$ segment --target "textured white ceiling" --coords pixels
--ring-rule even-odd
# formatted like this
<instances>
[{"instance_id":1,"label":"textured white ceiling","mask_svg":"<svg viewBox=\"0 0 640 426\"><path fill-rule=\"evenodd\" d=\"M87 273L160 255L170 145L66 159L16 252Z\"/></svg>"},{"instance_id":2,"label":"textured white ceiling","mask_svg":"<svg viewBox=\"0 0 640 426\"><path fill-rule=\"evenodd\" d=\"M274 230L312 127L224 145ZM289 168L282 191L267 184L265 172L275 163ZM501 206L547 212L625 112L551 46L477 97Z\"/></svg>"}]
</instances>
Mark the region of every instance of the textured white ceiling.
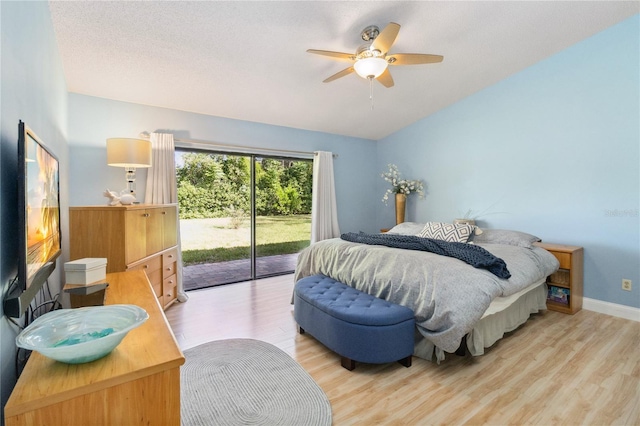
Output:
<instances>
[{"instance_id":1,"label":"textured white ceiling","mask_svg":"<svg viewBox=\"0 0 640 426\"><path fill-rule=\"evenodd\" d=\"M505 78L639 12L639 1L612 2L545 1L539 2L500 1L496 2L424 1L420 2L326 1L230 1L126 1L51 1L50 7L69 92L230 118L377 140ZM368 82L354 74L330 83L321 83L325 78L347 67L349 63L307 53L309 48L352 53L362 42L359 32L368 25L383 27L391 21L403 26L390 53L427 53L444 55L444 62L437 64L390 67L396 85L389 90L376 82L373 88L374 107L371 111Z\"/></svg>"}]
</instances>

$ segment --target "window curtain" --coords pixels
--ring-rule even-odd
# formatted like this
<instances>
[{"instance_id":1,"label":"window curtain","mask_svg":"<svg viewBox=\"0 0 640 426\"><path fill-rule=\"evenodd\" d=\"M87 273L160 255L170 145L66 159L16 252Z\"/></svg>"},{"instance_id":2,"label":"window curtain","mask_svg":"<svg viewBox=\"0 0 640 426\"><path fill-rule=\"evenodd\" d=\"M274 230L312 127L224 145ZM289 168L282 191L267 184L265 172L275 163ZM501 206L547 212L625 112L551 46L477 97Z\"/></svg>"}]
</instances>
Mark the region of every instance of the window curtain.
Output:
<instances>
[{"instance_id":1,"label":"window curtain","mask_svg":"<svg viewBox=\"0 0 640 426\"><path fill-rule=\"evenodd\" d=\"M151 133L150 138L152 149L152 167L148 169L144 204L173 204L178 203L175 161L175 147L173 134ZM183 283L182 260L179 215L178 213L176 226L177 232L178 260L177 277L178 301L184 302L189 298L184 291Z\"/></svg>"},{"instance_id":2,"label":"window curtain","mask_svg":"<svg viewBox=\"0 0 640 426\"><path fill-rule=\"evenodd\" d=\"M317 151L314 156L313 168L312 203L312 219L311 242L312 243L327 239L339 237L340 233L337 217L337 208L335 190L333 166L333 156L332 152Z\"/></svg>"}]
</instances>

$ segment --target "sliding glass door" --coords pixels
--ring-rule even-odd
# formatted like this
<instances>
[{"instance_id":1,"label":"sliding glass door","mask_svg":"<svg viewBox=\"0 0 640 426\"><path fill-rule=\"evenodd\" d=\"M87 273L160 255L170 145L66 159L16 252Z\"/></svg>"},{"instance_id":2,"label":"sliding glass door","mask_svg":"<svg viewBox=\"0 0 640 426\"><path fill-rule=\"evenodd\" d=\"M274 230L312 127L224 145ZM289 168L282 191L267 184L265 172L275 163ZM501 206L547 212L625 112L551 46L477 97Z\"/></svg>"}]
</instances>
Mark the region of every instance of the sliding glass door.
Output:
<instances>
[{"instance_id":1,"label":"sliding glass door","mask_svg":"<svg viewBox=\"0 0 640 426\"><path fill-rule=\"evenodd\" d=\"M310 244L311 214L312 162L308 161L278 158L254 157L255 181L255 245L256 277L261 277L280 274L295 270L296 254Z\"/></svg>"},{"instance_id":2,"label":"sliding glass door","mask_svg":"<svg viewBox=\"0 0 640 426\"><path fill-rule=\"evenodd\" d=\"M250 156L176 150L176 168L180 214L180 224L183 265L183 283L186 291L226 283L252 279L251 242L251 202L250 179Z\"/></svg>"},{"instance_id":3,"label":"sliding glass door","mask_svg":"<svg viewBox=\"0 0 640 426\"><path fill-rule=\"evenodd\" d=\"M309 245L311 224L311 201L312 161L308 160L198 151L176 150L176 159L178 190L185 289L190 290L293 272L299 251Z\"/></svg>"}]
</instances>

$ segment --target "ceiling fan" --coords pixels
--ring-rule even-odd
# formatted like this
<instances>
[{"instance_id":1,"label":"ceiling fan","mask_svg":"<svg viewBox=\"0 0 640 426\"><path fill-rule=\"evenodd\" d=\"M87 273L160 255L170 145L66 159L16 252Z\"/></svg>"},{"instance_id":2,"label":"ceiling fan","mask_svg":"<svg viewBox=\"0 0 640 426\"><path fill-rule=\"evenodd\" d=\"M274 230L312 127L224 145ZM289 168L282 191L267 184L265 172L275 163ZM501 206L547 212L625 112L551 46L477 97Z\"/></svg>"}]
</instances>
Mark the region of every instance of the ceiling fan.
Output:
<instances>
[{"instance_id":1,"label":"ceiling fan","mask_svg":"<svg viewBox=\"0 0 640 426\"><path fill-rule=\"evenodd\" d=\"M366 27L361 33L361 38L367 43L359 47L355 54L337 52L322 50L308 49L307 52L331 57L335 59L353 61L353 65L327 78L322 82L327 83L355 72L360 76L371 81L375 79L388 88L394 86L394 82L387 65L411 65L435 63L442 62L443 56L439 55L407 53L388 54L400 30L400 24L391 22L381 31L374 25Z\"/></svg>"}]
</instances>

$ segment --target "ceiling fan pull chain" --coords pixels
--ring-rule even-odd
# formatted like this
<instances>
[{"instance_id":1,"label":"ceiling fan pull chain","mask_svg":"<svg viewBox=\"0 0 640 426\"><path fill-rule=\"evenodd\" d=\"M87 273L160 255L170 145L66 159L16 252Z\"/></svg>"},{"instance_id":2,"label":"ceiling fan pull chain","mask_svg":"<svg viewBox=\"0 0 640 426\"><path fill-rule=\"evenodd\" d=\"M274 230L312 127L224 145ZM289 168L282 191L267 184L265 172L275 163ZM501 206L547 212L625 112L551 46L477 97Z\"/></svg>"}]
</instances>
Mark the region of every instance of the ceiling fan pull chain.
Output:
<instances>
[{"instance_id":1,"label":"ceiling fan pull chain","mask_svg":"<svg viewBox=\"0 0 640 426\"><path fill-rule=\"evenodd\" d=\"M373 93L373 77L369 75L368 80L369 80L370 92L371 109L372 111L374 110Z\"/></svg>"}]
</instances>

